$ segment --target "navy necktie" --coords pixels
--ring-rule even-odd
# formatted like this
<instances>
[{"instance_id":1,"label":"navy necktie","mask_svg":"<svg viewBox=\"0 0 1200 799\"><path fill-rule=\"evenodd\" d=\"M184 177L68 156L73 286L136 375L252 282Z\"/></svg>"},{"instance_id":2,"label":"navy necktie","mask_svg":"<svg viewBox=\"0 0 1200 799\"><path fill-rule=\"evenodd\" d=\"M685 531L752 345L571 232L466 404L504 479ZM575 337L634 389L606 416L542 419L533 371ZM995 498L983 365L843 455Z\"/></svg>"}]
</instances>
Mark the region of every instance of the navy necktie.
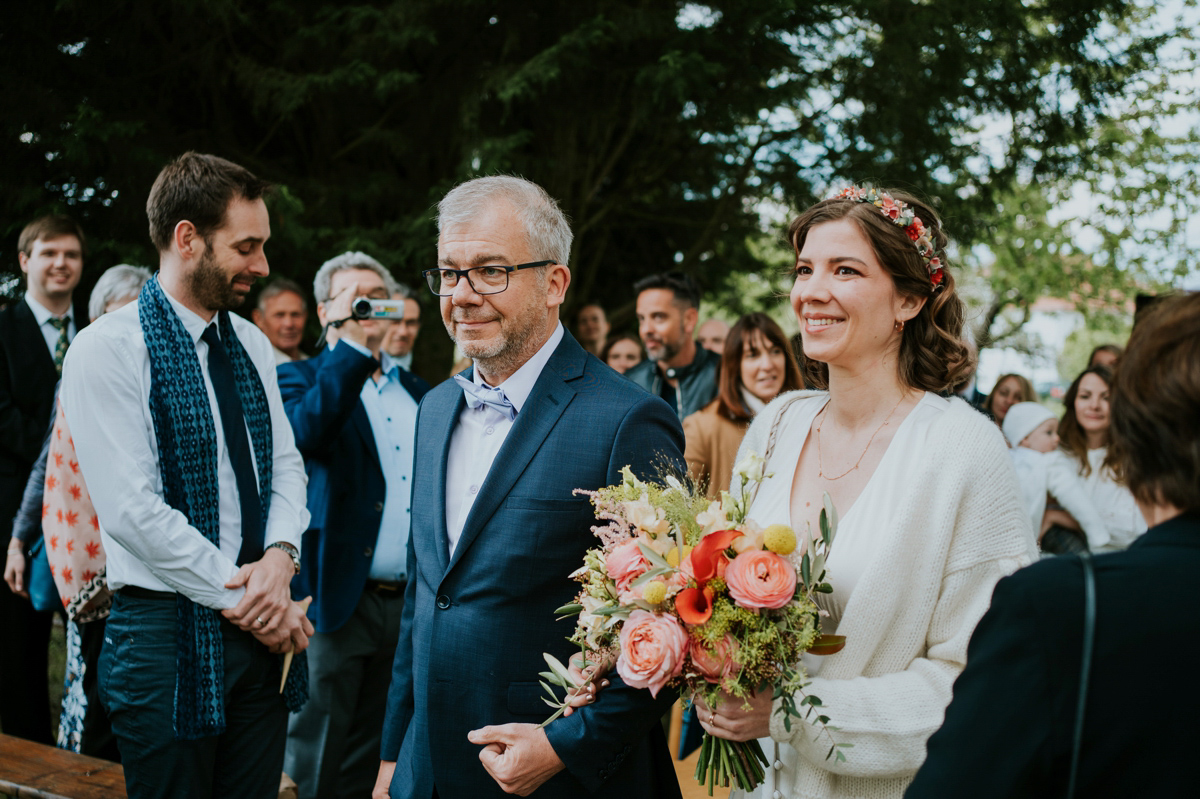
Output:
<instances>
[{"instance_id":1,"label":"navy necktie","mask_svg":"<svg viewBox=\"0 0 1200 799\"><path fill-rule=\"evenodd\" d=\"M483 405L492 407L499 411L507 417L510 422L516 419L517 411L501 389L483 385L478 385L460 375L455 375L454 379L463 390L468 407L473 410Z\"/></svg>"},{"instance_id":2,"label":"navy necktie","mask_svg":"<svg viewBox=\"0 0 1200 799\"><path fill-rule=\"evenodd\" d=\"M243 408L237 388L236 380L228 353L213 324L207 327L201 337L208 345L208 359L209 374L217 399L225 442L235 474L241 512L242 541L237 563L241 565L259 560L263 555L264 535L261 505L244 418Z\"/></svg>"}]
</instances>

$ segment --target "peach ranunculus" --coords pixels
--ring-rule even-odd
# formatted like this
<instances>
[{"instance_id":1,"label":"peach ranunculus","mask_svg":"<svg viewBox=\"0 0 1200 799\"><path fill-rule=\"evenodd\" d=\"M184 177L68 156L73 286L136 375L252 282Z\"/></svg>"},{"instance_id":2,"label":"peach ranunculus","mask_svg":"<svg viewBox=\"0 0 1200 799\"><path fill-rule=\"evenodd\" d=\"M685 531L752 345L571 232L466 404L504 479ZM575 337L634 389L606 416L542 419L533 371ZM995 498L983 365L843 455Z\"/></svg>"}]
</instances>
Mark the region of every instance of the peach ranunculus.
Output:
<instances>
[{"instance_id":1,"label":"peach ranunculus","mask_svg":"<svg viewBox=\"0 0 1200 799\"><path fill-rule=\"evenodd\" d=\"M619 636L620 650L616 668L625 683L636 688L648 688L654 697L670 679L681 673L689 638L682 626L673 616L656 614L640 609L632 612L623 626Z\"/></svg>"},{"instance_id":2,"label":"peach ranunculus","mask_svg":"<svg viewBox=\"0 0 1200 799\"><path fill-rule=\"evenodd\" d=\"M649 570L651 564L642 553L638 546L639 538L634 538L617 546L606 556L605 566L610 577L615 581L620 592L627 592L634 580Z\"/></svg>"},{"instance_id":3,"label":"peach ranunculus","mask_svg":"<svg viewBox=\"0 0 1200 799\"><path fill-rule=\"evenodd\" d=\"M723 639L716 643L711 650L700 640L690 639L690 655L696 670L709 682L716 683L736 673L740 666L737 660L738 645L735 639L727 633Z\"/></svg>"},{"instance_id":4,"label":"peach ranunculus","mask_svg":"<svg viewBox=\"0 0 1200 799\"><path fill-rule=\"evenodd\" d=\"M770 551L759 550L742 553L731 561L725 571L725 579L730 595L738 605L748 608L781 608L793 599L796 588L796 568L786 559Z\"/></svg>"}]
</instances>

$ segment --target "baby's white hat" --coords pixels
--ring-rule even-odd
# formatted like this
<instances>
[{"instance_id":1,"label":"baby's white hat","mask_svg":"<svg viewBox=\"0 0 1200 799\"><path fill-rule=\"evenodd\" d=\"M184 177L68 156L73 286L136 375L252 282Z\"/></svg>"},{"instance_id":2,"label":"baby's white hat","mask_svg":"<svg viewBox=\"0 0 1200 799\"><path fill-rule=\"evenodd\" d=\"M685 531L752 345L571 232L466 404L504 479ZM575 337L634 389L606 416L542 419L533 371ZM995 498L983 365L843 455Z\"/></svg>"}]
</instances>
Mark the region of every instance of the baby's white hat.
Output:
<instances>
[{"instance_id":1,"label":"baby's white hat","mask_svg":"<svg viewBox=\"0 0 1200 799\"><path fill-rule=\"evenodd\" d=\"M1015 447L1019 446L1021 441L1047 420L1058 418L1049 409L1037 402L1020 402L1010 407L1002 425L1002 431L1010 446Z\"/></svg>"}]
</instances>

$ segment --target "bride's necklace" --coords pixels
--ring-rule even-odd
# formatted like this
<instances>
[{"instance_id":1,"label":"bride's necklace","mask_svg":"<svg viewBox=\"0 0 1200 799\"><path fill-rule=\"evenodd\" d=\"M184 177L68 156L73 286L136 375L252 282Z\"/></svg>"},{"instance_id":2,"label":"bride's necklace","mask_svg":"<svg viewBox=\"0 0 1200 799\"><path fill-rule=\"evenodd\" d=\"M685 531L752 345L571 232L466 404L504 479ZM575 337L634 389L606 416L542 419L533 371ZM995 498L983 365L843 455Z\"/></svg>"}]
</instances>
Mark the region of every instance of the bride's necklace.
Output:
<instances>
[{"instance_id":1,"label":"bride's necklace","mask_svg":"<svg viewBox=\"0 0 1200 799\"><path fill-rule=\"evenodd\" d=\"M837 476L824 475L821 442L821 435L823 424L826 418L825 411L828 405L823 408L821 414L821 419L817 426L818 464L818 473L821 478L831 481L835 481L843 478L859 468L860 463L865 456L878 433L889 424L890 420L899 406L904 400L906 395L902 394L900 399L878 428L874 431L862 453L851 468Z\"/></svg>"}]
</instances>

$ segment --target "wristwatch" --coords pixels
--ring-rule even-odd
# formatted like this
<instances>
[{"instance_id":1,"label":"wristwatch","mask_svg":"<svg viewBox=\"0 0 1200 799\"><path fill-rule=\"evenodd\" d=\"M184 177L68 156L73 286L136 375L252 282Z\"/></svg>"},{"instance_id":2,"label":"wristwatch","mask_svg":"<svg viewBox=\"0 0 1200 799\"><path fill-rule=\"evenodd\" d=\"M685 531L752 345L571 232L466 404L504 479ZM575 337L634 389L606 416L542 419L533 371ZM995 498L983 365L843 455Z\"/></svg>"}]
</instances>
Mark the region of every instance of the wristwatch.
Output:
<instances>
[{"instance_id":1,"label":"wristwatch","mask_svg":"<svg viewBox=\"0 0 1200 799\"><path fill-rule=\"evenodd\" d=\"M295 571L298 574L301 570L301 562L298 550L292 544L285 542L276 542L267 546L266 549L276 548L280 549L289 555L293 563Z\"/></svg>"}]
</instances>

